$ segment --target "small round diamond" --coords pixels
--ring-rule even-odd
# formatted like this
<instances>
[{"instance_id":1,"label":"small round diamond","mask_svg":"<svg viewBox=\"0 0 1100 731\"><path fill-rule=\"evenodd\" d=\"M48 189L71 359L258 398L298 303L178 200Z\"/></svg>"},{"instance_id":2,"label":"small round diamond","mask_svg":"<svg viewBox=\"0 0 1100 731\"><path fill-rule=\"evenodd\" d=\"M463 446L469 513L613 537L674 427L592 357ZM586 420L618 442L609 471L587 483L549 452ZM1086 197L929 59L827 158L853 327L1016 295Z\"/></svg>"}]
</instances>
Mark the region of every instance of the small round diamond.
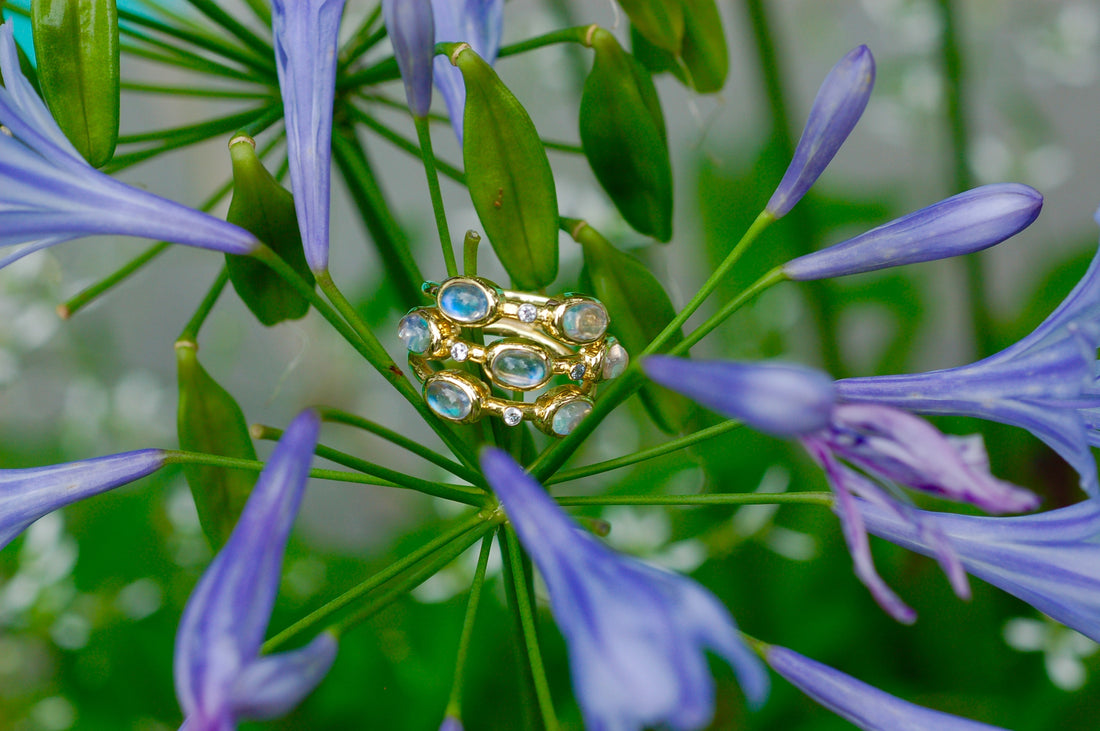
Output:
<instances>
[{"instance_id":1,"label":"small round diamond","mask_svg":"<svg viewBox=\"0 0 1100 731\"><path fill-rule=\"evenodd\" d=\"M520 305L517 311L517 316L520 321L527 324L534 322L537 318L538 311L535 305L529 303L525 303Z\"/></svg>"},{"instance_id":2,"label":"small round diamond","mask_svg":"<svg viewBox=\"0 0 1100 731\"><path fill-rule=\"evenodd\" d=\"M431 329L426 319L416 311L408 314L399 322L398 335L410 352L423 353L431 347Z\"/></svg>"},{"instance_id":3,"label":"small round diamond","mask_svg":"<svg viewBox=\"0 0 1100 731\"><path fill-rule=\"evenodd\" d=\"M512 427L517 426L523 419L521 410L513 406L511 406L504 409L502 416L504 422L507 426Z\"/></svg>"},{"instance_id":4,"label":"small round diamond","mask_svg":"<svg viewBox=\"0 0 1100 731\"><path fill-rule=\"evenodd\" d=\"M491 304L485 291L475 283L459 279L446 282L441 288L438 295L439 310L446 316L455 321L463 323L473 323L481 321L489 315Z\"/></svg>"},{"instance_id":5,"label":"small round diamond","mask_svg":"<svg viewBox=\"0 0 1100 731\"><path fill-rule=\"evenodd\" d=\"M586 372L586 366L582 363L578 363L573 366L568 374L571 380L578 381L582 380Z\"/></svg>"},{"instance_id":6,"label":"small round diamond","mask_svg":"<svg viewBox=\"0 0 1100 731\"><path fill-rule=\"evenodd\" d=\"M450 351L451 358L459 362L465 361L468 357L469 353L469 349L466 343L460 341L452 344Z\"/></svg>"},{"instance_id":7,"label":"small round diamond","mask_svg":"<svg viewBox=\"0 0 1100 731\"><path fill-rule=\"evenodd\" d=\"M471 413L473 406L470 396L456 384L446 381L440 380L429 383L426 389L426 400L428 405L434 413L449 420L458 421L466 417Z\"/></svg>"},{"instance_id":8,"label":"small round diamond","mask_svg":"<svg viewBox=\"0 0 1100 731\"><path fill-rule=\"evenodd\" d=\"M561 313L560 329L567 338L576 342L589 342L594 341L603 336L609 324L609 320L607 312L603 305L594 301L583 301L572 304Z\"/></svg>"},{"instance_id":9,"label":"small round diamond","mask_svg":"<svg viewBox=\"0 0 1100 731\"><path fill-rule=\"evenodd\" d=\"M607 380L615 378L622 374L625 370L629 362L629 357L625 348L617 342L610 345L607 349L604 357L603 368L603 379Z\"/></svg>"},{"instance_id":10,"label":"small round diamond","mask_svg":"<svg viewBox=\"0 0 1100 731\"><path fill-rule=\"evenodd\" d=\"M555 435L565 436L572 432L582 419L589 414L593 407L589 401L578 399L561 405L552 416L551 428Z\"/></svg>"}]
</instances>

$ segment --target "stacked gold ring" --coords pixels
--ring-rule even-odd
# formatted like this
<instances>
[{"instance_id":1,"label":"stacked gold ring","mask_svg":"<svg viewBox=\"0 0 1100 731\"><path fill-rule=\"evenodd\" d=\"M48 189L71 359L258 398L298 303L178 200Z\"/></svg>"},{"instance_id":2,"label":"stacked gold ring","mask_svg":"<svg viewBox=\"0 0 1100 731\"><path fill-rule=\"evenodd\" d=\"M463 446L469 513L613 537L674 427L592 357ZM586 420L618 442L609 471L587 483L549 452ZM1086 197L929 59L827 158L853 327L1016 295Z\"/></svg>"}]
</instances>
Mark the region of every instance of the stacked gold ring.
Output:
<instances>
[{"instance_id":1,"label":"stacked gold ring","mask_svg":"<svg viewBox=\"0 0 1100 731\"><path fill-rule=\"evenodd\" d=\"M612 337L606 335L609 320L605 306L593 297L568 293L556 298L504 290L485 278L463 276L424 285L424 291L436 301L434 306L414 308L400 321L398 333L409 351L409 364L423 384L424 397L430 409L441 418L460 423L471 423L490 413L512 427L528 419L545 433L565 437L592 408L597 383L620 374L629 362L626 350ZM492 387L515 392L534 391L563 376L574 382L551 387L532 402L507 399ZM478 364L485 381L467 369L444 367L444 361ZM491 342L485 342L485 335L500 336Z\"/></svg>"}]
</instances>

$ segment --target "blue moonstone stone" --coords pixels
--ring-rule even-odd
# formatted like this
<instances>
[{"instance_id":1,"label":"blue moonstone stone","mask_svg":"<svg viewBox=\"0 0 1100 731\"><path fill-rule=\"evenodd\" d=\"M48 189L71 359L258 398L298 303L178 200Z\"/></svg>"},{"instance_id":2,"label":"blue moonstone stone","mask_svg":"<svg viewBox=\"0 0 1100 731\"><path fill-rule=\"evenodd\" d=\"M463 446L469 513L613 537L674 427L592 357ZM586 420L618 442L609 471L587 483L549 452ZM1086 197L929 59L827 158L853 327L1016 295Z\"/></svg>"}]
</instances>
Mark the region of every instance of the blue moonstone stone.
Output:
<instances>
[{"instance_id":1,"label":"blue moonstone stone","mask_svg":"<svg viewBox=\"0 0 1100 731\"><path fill-rule=\"evenodd\" d=\"M458 422L472 412L472 402L468 394L460 387L452 383L440 380L431 382L426 389L426 402L432 411L443 418Z\"/></svg>"},{"instance_id":2,"label":"blue moonstone stone","mask_svg":"<svg viewBox=\"0 0 1100 731\"><path fill-rule=\"evenodd\" d=\"M399 322L398 335L410 352L423 353L431 347L431 331L428 322L421 314L414 312L407 315Z\"/></svg>"},{"instance_id":3,"label":"blue moonstone stone","mask_svg":"<svg viewBox=\"0 0 1100 731\"><path fill-rule=\"evenodd\" d=\"M561 330L567 337L576 342L591 342L603 336L609 324L608 314L602 304L595 302L579 302L568 307L562 312L560 326Z\"/></svg>"},{"instance_id":4,"label":"blue moonstone stone","mask_svg":"<svg viewBox=\"0 0 1100 731\"><path fill-rule=\"evenodd\" d=\"M469 323L477 322L485 318L489 314L490 302L484 291L476 285L468 282L459 281L445 284L439 296L439 309L448 317L458 322Z\"/></svg>"},{"instance_id":5,"label":"blue moonstone stone","mask_svg":"<svg viewBox=\"0 0 1100 731\"><path fill-rule=\"evenodd\" d=\"M584 400L575 400L564 404L557 409L552 418L551 429L557 436L565 436L572 432L575 428L592 410L592 404Z\"/></svg>"},{"instance_id":6,"label":"blue moonstone stone","mask_svg":"<svg viewBox=\"0 0 1100 731\"><path fill-rule=\"evenodd\" d=\"M495 377L502 383L517 389L524 390L536 388L546 381L550 372L550 363L545 354L518 348L502 348L496 352L492 360L490 367Z\"/></svg>"}]
</instances>

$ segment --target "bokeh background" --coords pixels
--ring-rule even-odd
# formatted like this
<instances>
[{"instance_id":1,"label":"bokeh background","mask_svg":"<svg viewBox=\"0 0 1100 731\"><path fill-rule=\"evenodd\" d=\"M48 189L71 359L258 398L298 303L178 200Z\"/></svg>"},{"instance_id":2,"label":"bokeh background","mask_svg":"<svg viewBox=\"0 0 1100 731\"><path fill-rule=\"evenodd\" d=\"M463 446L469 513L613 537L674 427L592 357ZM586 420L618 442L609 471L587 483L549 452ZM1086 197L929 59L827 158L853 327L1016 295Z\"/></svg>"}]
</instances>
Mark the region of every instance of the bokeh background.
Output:
<instances>
[{"instance_id":1,"label":"bokeh background","mask_svg":"<svg viewBox=\"0 0 1100 731\"><path fill-rule=\"evenodd\" d=\"M1041 218L1020 236L966 261L936 262L808 288L784 285L769 293L696 348L695 354L718 357L786 357L844 374L884 373L960 365L1008 344L1037 324L1072 286L1097 248L1094 212L1100 202L1100 6L1093 2L878 0L720 0L732 65L724 91L700 98L669 78L659 79L676 173L676 224L672 244L650 246L621 223L580 157L551 152L562 214L583 219L648 262L681 304L741 234L778 182L818 85L833 63L854 46L867 43L878 61L876 89L860 125L804 204L760 241L720 297L793 253L826 245L976 184L1005 181L1029 183L1047 196ZM921 616L913 628L891 622L854 577L834 516L820 508L622 508L578 512L610 522L612 545L693 575L723 599L745 631L820 660L907 699L1015 730L1094 729L1100 712L1097 645L1047 620L1028 606L975 580L972 601L957 601L933 562L875 540L878 569ZM46 517L0 554L0 730L175 729L180 721L171 681L172 640L182 607L210 556L182 475L167 473ZM221 265L220 256L177 248L70 320L59 321L54 306L142 251L146 242L91 238L41 253L0 272L0 467L32 466L148 446L175 447L175 364L172 343ZM469 555L347 636L329 678L297 712L267 727L303 729L435 729L442 718L475 554ZM265 331L227 291L201 335L201 354L208 371L238 398L250 421L282 426L301 406L322 402L367 415L435 444L430 432L316 316ZM300 516L272 626L274 631L425 541L454 510L432 498L314 481ZM770 438L739 431L693 451L561 487L563 492L668 492L824 489L824 479L799 451ZM524 703L500 580L492 577L477 622L465 697L466 729L519 729ZM531 113L544 138L575 142L579 89L590 61L582 50L554 47L500 61L496 68ZM333 206L333 273L396 354L396 309L368 237L336 177ZM1074 474L1023 431L944 418L944 431L985 434L995 473L1037 490L1052 507L1080 499ZM423 173L415 160L379 138L363 134L383 188L426 273L442 273ZM718 710L713 729L850 729L779 679L765 709L748 715L729 669L717 661ZM124 180L195 206L230 175L224 138L125 171ZM505 44L566 25L594 22L624 30L613 5L604 1L512 0L505 6ZM123 134L180 125L232 106L123 93ZM663 439L634 403L605 423L574 464L614 457ZM560 715L567 728L580 728L560 637L546 611L540 624ZM324 442L417 474L439 477L370 438L328 426ZM443 182L452 231L479 227L465 190ZM184 74L124 58L123 78L188 84ZM575 288L580 249L563 235L561 289ZM444 124L435 131L437 153L457 165L462 156ZM967 266L979 274L986 318L975 325ZM378 117L410 136L409 118L378 106ZM361 17L373 8L366 0L348 0L348 16ZM952 38L962 64L948 69L943 47ZM486 246L482 271L497 273ZM399 83L378 90L400 100Z\"/></svg>"}]
</instances>

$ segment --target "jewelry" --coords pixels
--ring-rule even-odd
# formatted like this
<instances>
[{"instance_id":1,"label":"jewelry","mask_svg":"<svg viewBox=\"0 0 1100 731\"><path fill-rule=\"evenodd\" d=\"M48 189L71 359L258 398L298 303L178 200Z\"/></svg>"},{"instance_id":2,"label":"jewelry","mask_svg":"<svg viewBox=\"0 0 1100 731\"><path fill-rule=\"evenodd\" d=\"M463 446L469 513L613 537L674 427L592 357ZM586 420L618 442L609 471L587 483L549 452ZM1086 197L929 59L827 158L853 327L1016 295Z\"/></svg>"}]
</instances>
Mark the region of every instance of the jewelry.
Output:
<instances>
[{"instance_id":1,"label":"jewelry","mask_svg":"<svg viewBox=\"0 0 1100 731\"><path fill-rule=\"evenodd\" d=\"M620 375L628 363L628 353L614 337L605 335L610 320L602 303L591 297L569 293L556 298L503 290L489 280L478 277L453 277L440 284L428 282L423 289L437 304L413 309L399 322L398 334L408 349L411 368L424 385L424 397L430 409L441 418L460 423L471 423L490 413L512 427L527 419L549 435L565 436L591 411L597 383ZM542 388L561 375L574 382L549 388L532 402L505 399L498 391L526 392ZM460 368L442 368L443 360L477 364L486 380ZM501 336L491 342L484 342L484 335Z\"/></svg>"}]
</instances>

